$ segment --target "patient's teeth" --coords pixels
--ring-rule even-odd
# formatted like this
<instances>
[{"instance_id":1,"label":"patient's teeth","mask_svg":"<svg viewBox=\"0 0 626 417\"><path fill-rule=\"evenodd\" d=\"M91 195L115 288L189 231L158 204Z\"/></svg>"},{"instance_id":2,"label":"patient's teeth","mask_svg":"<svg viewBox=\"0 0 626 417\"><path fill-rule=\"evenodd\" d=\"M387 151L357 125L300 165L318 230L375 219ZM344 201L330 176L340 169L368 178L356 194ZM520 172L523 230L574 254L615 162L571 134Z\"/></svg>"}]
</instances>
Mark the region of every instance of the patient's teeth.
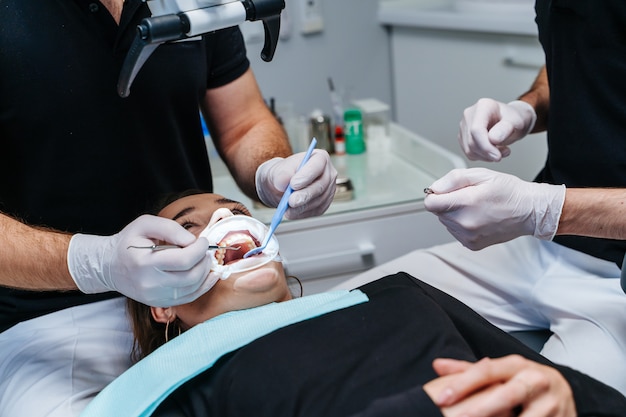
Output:
<instances>
[{"instance_id":1,"label":"patient's teeth","mask_svg":"<svg viewBox=\"0 0 626 417\"><path fill-rule=\"evenodd\" d=\"M258 247L259 241L246 230L230 231L226 235L218 244L220 246L240 247L238 250L227 250L221 249L215 252L215 257L219 265L226 265L239 260L243 258L243 255L252 249Z\"/></svg>"}]
</instances>

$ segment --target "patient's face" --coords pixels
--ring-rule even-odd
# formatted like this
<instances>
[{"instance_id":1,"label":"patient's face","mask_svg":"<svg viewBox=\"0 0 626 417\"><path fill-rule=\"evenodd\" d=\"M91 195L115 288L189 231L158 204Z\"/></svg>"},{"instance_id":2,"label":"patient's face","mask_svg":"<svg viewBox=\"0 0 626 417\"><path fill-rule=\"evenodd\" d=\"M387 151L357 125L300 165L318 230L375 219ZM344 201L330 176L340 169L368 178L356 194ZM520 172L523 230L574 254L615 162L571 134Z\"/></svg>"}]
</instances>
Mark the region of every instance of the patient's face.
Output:
<instances>
[{"instance_id":1,"label":"patient's face","mask_svg":"<svg viewBox=\"0 0 626 417\"><path fill-rule=\"evenodd\" d=\"M244 309L286 300L291 298L281 262L271 261L255 269L237 273L233 273L225 280L220 279L211 290L192 303L176 306L168 309L152 308L154 320L165 322L169 318L163 316L172 313L183 322L184 329L228 311ZM207 227L234 216L250 216L248 209L240 203L225 198L217 194L197 194L178 199L161 210L157 215L175 220L189 231L197 236ZM227 261L231 264L247 261L238 259L246 251L242 251L239 255L227 254ZM238 230L236 233L246 235L246 231ZM241 242L245 243L245 236Z\"/></svg>"}]
</instances>

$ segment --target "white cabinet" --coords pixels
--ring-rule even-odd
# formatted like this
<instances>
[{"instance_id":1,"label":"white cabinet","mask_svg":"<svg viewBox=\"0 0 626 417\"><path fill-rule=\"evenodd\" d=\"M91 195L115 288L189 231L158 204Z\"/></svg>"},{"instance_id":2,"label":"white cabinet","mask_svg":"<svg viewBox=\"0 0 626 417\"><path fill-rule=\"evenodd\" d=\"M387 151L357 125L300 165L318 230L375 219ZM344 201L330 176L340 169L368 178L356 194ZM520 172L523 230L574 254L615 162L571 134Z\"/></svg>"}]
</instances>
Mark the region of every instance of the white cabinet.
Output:
<instances>
[{"instance_id":1,"label":"white cabinet","mask_svg":"<svg viewBox=\"0 0 626 417\"><path fill-rule=\"evenodd\" d=\"M465 166L461 158L396 124L390 126L390 136L380 140L368 139L369 148L365 153L358 155L333 156L333 161L341 174L349 177L354 187L354 198L349 201L335 201L324 215L313 218L292 221L284 220L275 232L280 245L280 252L288 273L299 278L303 284L305 294L325 291L360 272L390 260L412 250L451 241L452 237L433 214L426 212L423 205L424 194L423 189L451 169ZM220 169L217 161L211 161L217 175L214 181L216 192L244 203L251 209L252 215L268 224L275 210L255 205L238 190L234 182L227 172Z\"/></svg>"},{"instance_id":2,"label":"white cabinet","mask_svg":"<svg viewBox=\"0 0 626 417\"><path fill-rule=\"evenodd\" d=\"M303 284L305 295L328 290L338 284L372 267L391 260L409 251L451 241L451 237L433 214L425 211L422 203L415 202L384 208L372 209L329 216L321 222L305 221L293 222L293 228L283 230L277 234L285 266L288 273L298 277Z\"/></svg>"},{"instance_id":3,"label":"white cabinet","mask_svg":"<svg viewBox=\"0 0 626 417\"><path fill-rule=\"evenodd\" d=\"M544 55L536 36L536 28L529 13L519 16L462 14L449 6L433 7L423 10L406 2L382 2L378 17L382 23L389 26L391 39L395 120L400 124L457 154L462 156L457 138L460 120L464 109L484 96L507 102L515 99L529 88L543 63ZM529 180L535 176L545 161L546 149L545 134L538 134L512 145L512 155L499 163L468 162L468 166L483 166L500 171L509 172Z\"/></svg>"}]
</instances>

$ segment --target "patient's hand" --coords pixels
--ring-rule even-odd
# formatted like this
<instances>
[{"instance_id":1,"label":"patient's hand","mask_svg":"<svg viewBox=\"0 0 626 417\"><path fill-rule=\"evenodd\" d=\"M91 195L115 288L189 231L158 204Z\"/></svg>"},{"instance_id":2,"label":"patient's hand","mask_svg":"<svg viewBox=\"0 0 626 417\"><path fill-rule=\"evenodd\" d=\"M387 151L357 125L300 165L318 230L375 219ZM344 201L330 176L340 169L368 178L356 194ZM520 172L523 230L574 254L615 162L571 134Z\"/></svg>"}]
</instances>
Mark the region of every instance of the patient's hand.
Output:
<instances>
[{"instance_id":1,"label":"patient's hand","mask_svg":"<svg viewBox=\"0 0 626 417\"><path fill-rule=\"evenodd\" d=\"M576 410L572 392L567 381L556 369L540 364L517 355L512 355L495 359L483 359L477 363L448 359L436 359L433 364L434 369L441 376L424 385L424 390L442 410L442 414L446 417L469 416L493 417L517 415L520 409L532 416L576 417Z\"/></svg>"}]
</instances>

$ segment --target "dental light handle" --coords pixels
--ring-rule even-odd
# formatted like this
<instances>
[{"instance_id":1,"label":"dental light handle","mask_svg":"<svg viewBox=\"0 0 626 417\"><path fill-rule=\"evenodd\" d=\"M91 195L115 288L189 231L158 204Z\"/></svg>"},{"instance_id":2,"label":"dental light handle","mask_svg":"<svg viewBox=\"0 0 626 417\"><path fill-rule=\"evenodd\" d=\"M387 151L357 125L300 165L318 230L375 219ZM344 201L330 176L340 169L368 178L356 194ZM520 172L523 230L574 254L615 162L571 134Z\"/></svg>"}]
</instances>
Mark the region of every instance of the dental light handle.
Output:
<instances>
[{"instance_id":1,"label":"dental light handle","mask_svg":"<svg viewBox=\"0 0 626 417\"><path fill-rule=\"evenodd\" d=\"M280 14L285 6L285 0L244 0L228 1L221 4L204 7L199 6L200 0L192 1L190 6L188 2L186 7L197 7L189 10L181 10L181 6L177 3L168 3L164 0L147 0L152 12L161 13L171 13L158 15L143 19L137 28L137 35L131 46L122 68L118 82L118 94L122 97L127 97L130 93L130 88L138 72L150 56L161 43L179 41L191 38L210 32L238 25L247 21L262 21L265 33L265 40L261 55L262 59L267 62L272 60L278 43L280 27ZM151 1L155 2L150 6Z\"/></svg>"}]
</instances>

